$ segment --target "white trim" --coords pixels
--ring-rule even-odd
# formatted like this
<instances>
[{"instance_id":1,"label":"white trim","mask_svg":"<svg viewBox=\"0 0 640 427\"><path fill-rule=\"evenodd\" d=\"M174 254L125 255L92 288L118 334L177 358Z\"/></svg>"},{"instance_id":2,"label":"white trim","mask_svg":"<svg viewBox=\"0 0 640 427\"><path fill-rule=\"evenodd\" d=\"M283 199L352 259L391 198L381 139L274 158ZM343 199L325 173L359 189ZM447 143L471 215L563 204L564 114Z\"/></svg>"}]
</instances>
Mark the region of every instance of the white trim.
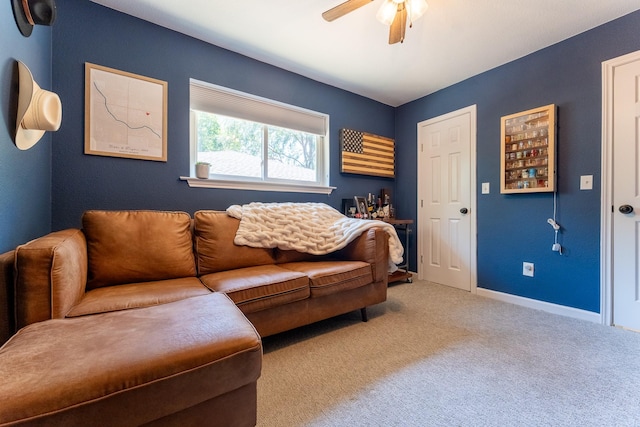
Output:
<instances>
[{"instance_id":1,"label":"white trim","mask_svg":"<svg viewBox=\"0 0 640 427\"><path fill-rule=\"evenodd\" d=\"M237 182L233 177L227 176L218 177L212 176L218 182L217 184L192 181L193 177L180 177L180 179L188 181L190 186L195 187L258 190L267 191L296 192L330 194L335 187L330 187L330 140L329 136L330 115L224 87L190 78L190 171L195 176L195 164L198 159L196 138L197 118L197 111L210 113L258 123L264 126L266 135L266 126L272 125L316 135L318 149L316 153L316 175L314 183L292 181L285 183L267 177L268 162L262 161L261 174L265 182L244 182L248 177L238 177ZM268 148L263 139L264 160L267 153Z\"/></svg>"},{"instance_id":2,"label":"white trim","mask_svg":"<svg viewBox=\"0 0 640 427\"><path fill-rule=\"evenodd\" d=\"M477 186L476 171L477 163L476 154L477 150L476 146L477 142L477 108L475 104L467 108L470 112L471 126L471 145L470 149L471 175L471 206L472 212L471 231L471 245L470 249L471 253L470 266L471 272L471 293L477 293L477 204Z\"/></svg>"},{"instance_id":3,"label":"white trim","mask_svg":"<svg viewBox=\"0 0 640 427\"><path fill-rule=\"evenodd\" d=\"M233 189L238 190L272 191L287 192L309 193L316 194L325 194L329 195L336 187L325 186L287 184L282 184L271 182L254 182L228 181L213 179L201 179L190 177L181 176L180 180L187 182L190 187L201 188Z\"/></svg>"},{"instance_id":4,"label":"white trim","mask_svg":"<svg viewBox=\"0 0 640 427\"><path fill-rule=\"evenodd\" d=\"M595 323L600 323L601 316L597 313L556 304L546 302L513 295L504 293L482 288L477 288L477 295L533 309L544 311L550 313L587 321Z\"/></svg>"},{"instance_id":5,"label":"white trim","mask_svg":"<svg viewBox=\"0 0 640 427\"><path fill-rule=\"evenodd\" d=\"M613 325L613 258L612 249L613 225L613 215L612 210L613 200L613 82L615 68L640 60L640 50L606 61L602 62L602 131L601 174L601 207L600 278L601 299L600 303L601 323L607 325Z\"/></svg>"},{"instance_id":6,"label":"white trim","mask_svg":"<svg viewBox=\"0 0 640 427\"><path fill-rule=\"evenodd\" d=\"M417 189L417 200L418 212L420 212L421 178L420 180L421 162L419 136L419 131L420 127L431 123L445 120L466 114L470 115L470 145L469 149L470 173L470 253L470 293L476 293L477 285L477 191L476 167L477 123L477 107L476 104L436 117L417 123L417 131L416 138L418 176ZM416 245L418 278L423 270L420 262L421 234L419 231L420 223L418 214L416 233Z\"/></svg>"}]
</instances>

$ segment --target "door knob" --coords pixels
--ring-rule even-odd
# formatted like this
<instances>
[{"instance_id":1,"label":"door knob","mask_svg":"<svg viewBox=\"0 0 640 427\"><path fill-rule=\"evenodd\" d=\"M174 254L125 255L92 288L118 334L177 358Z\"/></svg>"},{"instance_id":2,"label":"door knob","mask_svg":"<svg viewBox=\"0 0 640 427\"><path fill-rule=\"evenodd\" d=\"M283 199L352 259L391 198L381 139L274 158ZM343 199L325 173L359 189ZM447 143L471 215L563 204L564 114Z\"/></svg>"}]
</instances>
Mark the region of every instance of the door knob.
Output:
<instances>
[{"instance_id":1,"label":"door knob","mask_svg":"<svg viewBox=\"0 0 640 427\"><path fill-rule=\"evenodd\" d=\"M463 207L463 208L460 209L460 213L462 214L466 214L468 213L468 209Z\"/></svg>"},{"instance_id":2,"label":"door knob","mask_svg":"<svg viewBox=\"0 0 640 427\"><path fill-rule=\"evenodd\" d=\"M621 205L619 208L619 212L623 213L624 214L629 214L633 212L633 207L629 205Z\"/></svg>"}]
</instances>

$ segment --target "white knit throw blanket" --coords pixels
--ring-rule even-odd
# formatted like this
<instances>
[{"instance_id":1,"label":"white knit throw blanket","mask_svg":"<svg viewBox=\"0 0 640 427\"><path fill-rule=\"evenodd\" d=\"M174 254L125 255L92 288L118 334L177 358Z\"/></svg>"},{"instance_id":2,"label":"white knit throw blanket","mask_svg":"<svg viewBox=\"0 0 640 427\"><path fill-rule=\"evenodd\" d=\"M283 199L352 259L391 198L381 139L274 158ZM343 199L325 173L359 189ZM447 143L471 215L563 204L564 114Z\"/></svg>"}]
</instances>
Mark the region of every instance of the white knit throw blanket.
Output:
<instances>
[{"instance_id":1,"label":"white knit throw blanket","mask_svg":"<svg viewBox=\"0 0 640 427\"><path fill-rule=\"evenodd\" d=\"M230 206L226 211L230 216L241 220L234 240L234 244L263 248L277 248L285 250L291 250L318 255L324 255L343 248L350 242L367 230L373 227L382 228L389 236L389 272L395 271L402 260L404 250L393 225L380 221L348 218L332 207L322 203L267 203L255 202L250 204Z\"/></svg>"}]
</instances>

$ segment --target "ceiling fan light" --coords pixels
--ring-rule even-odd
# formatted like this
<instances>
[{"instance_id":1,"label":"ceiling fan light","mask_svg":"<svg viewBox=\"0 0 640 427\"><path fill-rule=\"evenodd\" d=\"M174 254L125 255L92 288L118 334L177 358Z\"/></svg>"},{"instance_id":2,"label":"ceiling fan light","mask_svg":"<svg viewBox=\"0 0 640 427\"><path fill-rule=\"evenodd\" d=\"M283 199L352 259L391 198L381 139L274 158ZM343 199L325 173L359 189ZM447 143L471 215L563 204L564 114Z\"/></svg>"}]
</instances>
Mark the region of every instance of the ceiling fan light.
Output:
<instances>
[{"instance_id":1,"label":"ceiling fan light","mask_svg":"<svg viewBox=\"0 0 640 427\"><path fill-rule=\"evenodd\" d=\"M407 0L408 11L410 14L410 21L414 21L421 17L425 13L428 8L428 4L427 4L426 0Z\"/></svg>"},{"instance_id":2,"label":"ceiling fan light","mask_svg":"<svg viewBox=\"0 0 640 427\"><path fill-rule=\"evenodd\" d=\"M391 25L397 11L397 3L392 0L385 0L377 12L376 17L380 22L386 25Z\"/></svg>"}]
</instances>

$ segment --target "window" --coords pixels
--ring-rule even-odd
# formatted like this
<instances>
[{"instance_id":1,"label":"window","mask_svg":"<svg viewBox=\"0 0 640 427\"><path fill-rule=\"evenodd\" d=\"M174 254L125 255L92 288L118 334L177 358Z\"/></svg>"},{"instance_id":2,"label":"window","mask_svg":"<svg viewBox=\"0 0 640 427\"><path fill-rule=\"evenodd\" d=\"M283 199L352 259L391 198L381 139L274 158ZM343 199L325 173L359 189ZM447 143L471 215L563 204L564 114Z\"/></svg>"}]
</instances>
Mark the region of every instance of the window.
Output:
<instances>
[{"instance_id":1,"label":"window","mask_svg":"<svg viewBox=\"0 0 640 427\"><path fill-rule=\"evenodd\" d=\"M211 171L209 180L187 179L190 185L211 187L330 193L332 188L328 186L329 175L327 130L329 119L327 115L224 88L191 79L190 86L191 129L191 157L192 167L197 162L211 163Z\"/></svg>"}]
</instances>

